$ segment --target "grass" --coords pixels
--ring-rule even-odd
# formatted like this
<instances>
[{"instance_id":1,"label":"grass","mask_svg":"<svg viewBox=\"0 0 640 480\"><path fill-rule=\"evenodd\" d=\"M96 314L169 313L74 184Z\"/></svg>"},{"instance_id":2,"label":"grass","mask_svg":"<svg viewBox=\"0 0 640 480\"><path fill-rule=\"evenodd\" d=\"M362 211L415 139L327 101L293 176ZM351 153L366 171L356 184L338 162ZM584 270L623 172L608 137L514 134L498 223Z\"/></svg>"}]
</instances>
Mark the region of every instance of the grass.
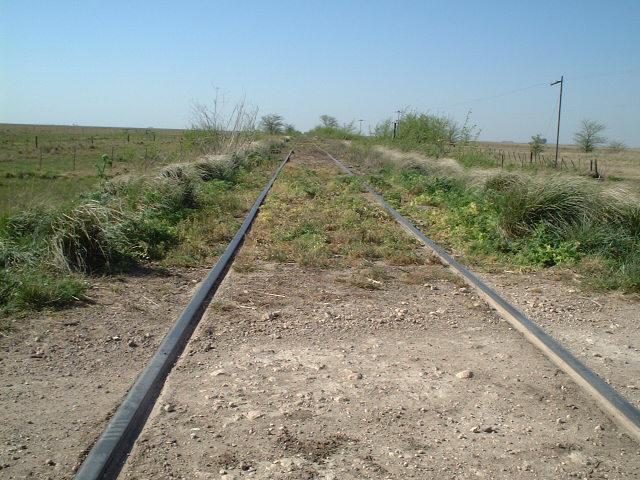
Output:
<instances>
[{"instance_id":1,"label":"grass","mask_svg":"<svg viewBox=\"0 0 640 480\"><path fill-rule=\"evenodd\" d=\"M153 262L162 266L183 265L199 265L216 257L233 234L279 157L279 146L267 145L243 154L205 157L195 162L168 165L147 175L103 180L91 190L68 202L48 207L38 206L4 214L0 219L0 313L6 315L45 308L63 307L81 300L89 284L87 275L118 273Z\"/></svg>"},{"instance_id":2,"label":"grass","mask_svg":"<svg viewBox=\"0 0 640 480\"><path fill-rule=\"evenodd\" d=\"M614 189L593 180L567 175L508 173L498 171L480 172L461 170L435 160L416 160L415 156L402 159L388 157L370 145L355 144L344 148L343 155L368 175L368 181L384 194L385 198L438 242L450 249L465 255L468 262L486 266L501 265L532 269L559 265L581 273L586 283L601 288L640 292L640 204L624 190Z\"/></svg>"},{"instance_id":3,"label":"grass","mask_svg":"<svg viewBox=\"0 0 640 480\"><path fill-rule=\"evenodd\" d=\"M114 164L107 172L110 178L123 174L138 175L151 171L160 165L192 159L190 151L183 140L188 131L180 130L110 128L94 127L21 125L0 124L0 215L40 206L57 205L75 200L78 194L92 190L99 184L97 169L103 155L108 155Z\"/></svg>"},{"instance_id":4,"label":"grass","mask_svg":"<svg viewBox=\"0 0 640 480\"><path fill-rule=\"evenodd\" d=\"M401 265L421 263L414 241L399 231L397 225L382 211L371 204L362 194L360 184L352 178L340 175L334 167L317 167L312 169L296 165L289 165L276 183L257 219L251 236L236 263L241 272L256 260L292 262L311 268L335 268L356 267L382 260ZM373 268L367 276L378 275ZM369 285L378 285L363 279Z\"/></svg>"}]
</instances>

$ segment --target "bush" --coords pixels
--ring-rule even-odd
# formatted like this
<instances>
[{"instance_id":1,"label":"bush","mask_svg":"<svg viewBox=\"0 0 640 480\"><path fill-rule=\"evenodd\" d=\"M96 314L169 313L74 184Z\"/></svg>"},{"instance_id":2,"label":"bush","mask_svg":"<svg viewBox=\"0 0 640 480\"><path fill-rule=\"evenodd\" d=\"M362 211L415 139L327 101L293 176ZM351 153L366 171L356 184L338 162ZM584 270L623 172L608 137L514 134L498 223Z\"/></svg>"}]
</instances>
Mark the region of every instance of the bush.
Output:
<instances>
[{"instance_id":1,"label":"bush","mask_svg":"<svg viewBox=\"0 0 640 480\"><path fill-rule=\"evenodd\" d=\"M477 137L479 132L476 126L469 124L469 114L462 126L449 117L414 112L404 113L397 123L396 134L394 144L404 149L417 149L431 156L440 157L448 153L457 144L465 144ZM387 120L375 128L377 138L388 141L392 139L393 131L393 124L392 120Z\"/></svg>"},{"instance_id":2,"label":"bush","mask_svg":"<svg viewBox=\"0 0 640 480\"><path fill-rule=\"evenodd\" d=\"M543 180L517 175L507 175L501 174L488 181L485 188L500 212L500 228L508 237L516 237L528 234L534 231L537 226L542 223L557 227L584 222L598 217L604 213L598 200L597 192L585 182L571 181L565 178L547 178Z\"/></svg>"}]
</instances>

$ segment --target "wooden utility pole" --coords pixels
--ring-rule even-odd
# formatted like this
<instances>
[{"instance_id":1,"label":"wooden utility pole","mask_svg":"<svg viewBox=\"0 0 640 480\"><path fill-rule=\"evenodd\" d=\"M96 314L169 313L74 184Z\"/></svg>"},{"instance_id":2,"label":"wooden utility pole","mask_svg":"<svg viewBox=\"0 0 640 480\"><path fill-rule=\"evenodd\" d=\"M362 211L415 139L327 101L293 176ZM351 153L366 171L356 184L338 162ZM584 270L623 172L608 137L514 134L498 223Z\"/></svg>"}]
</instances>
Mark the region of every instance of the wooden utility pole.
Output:
<instances>
[{"instance_id":1,"label":"wooden utility pole","mask_svg":"<svg viewBox=\"0 0 640 480\"><path fill-rule=\"evenodd\" d=\"M397 119L394 123L393 128L393 139L395 139L396 138L397 130L401 113L403 113L399 110L395 112L397 113Z\"/></svg>"},{"instance_id":2,"label":"wooden utility pole","mask_svg":"<svg viewBox=\"0 0 640 480\"><path fill-rule=\"evenodd\" d=\"M560 127L561 113L562 102L563 86L563 76L561 76L561 79L550 84L551 86L555 85L559 83L560 84L559 101L557 128L556 150L555 151L555 165L557 168L558 164L559 138Z\"/></svg>"}]
</instances>

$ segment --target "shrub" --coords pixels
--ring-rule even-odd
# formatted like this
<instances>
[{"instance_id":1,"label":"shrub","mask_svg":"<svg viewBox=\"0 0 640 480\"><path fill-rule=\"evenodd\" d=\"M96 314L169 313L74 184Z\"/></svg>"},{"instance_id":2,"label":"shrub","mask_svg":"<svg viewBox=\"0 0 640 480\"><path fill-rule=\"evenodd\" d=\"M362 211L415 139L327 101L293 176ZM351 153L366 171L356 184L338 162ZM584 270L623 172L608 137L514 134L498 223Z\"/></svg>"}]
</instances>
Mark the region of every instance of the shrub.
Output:
<instances>
[{"instance_id":1,"label":"shrub","mask_svg":"<svg viewBox=\"0 0 640 480\"><path fill-rule=\"evenodd\" d=\"M457 144L466 144L480 133L476 126L469 124L469 114L462 126L449 117L415 112L409 112L403 114L397 122L396 135L394 143L404 149L418 149L430 156L440 157L447 153ZM377 126L375 130L377 137L389 141L393 136L393 124L392 120L386 120Z\"/></svg>"},{"instance_id":2,"label":"shrub","mask_svg":"<svg viewBox=\"0 0 640 480\"><path fill-rule=\"evenodd\" d=\"M607 148L610 152L615 153L620 153L624 151L628 148L626 144L620 141L612 140L611 140L607 146Z\"/></svg>"},{"instance_id":3,"label":"shrub","mask_svg":"<svg viewBox=\"0 0 640 480\"><path fill-rule=\"evenodd\" d=\"M599 217L603 212L599 203L597 194L592 187L585 182L571 181L565 178L547 178L542 180L516 175L500 175L486 183L486 191L490 194L500 213L500 227L505 234L510 237L516 237L533 232L538 224L543 223L557 227L561 227L567 224L575 224Z\"/></svg>"}]
</instances>

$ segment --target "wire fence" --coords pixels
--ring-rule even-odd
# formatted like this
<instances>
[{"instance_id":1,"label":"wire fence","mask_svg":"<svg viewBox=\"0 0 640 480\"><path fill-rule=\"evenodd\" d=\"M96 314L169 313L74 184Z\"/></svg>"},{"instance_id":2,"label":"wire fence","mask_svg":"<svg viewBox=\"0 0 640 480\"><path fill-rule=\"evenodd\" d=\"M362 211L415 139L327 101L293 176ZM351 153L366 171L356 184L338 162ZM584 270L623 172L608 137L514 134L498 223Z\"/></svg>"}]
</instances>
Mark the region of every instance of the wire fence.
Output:
<instances>
[{"instance_id":1,"label":"wire fence","mask_svg":"<svg viewBox=\"0 0 640 480\"><path fill-rule=\"evenodd\" d=\"M577 173L589 175L598 178L604 178L604 174L605 166L602 161L595 157L586 157L573 153L566 155L559 155L556 162L555 154L543 153L535 154L531 151L515 150L487 147L479 147L475 146L468 148L472 148L477 152L481 153L484 157L492 160L496 166L503 168L514 167L524 168L569 170Z\"/></svg>"}]
</instances>

